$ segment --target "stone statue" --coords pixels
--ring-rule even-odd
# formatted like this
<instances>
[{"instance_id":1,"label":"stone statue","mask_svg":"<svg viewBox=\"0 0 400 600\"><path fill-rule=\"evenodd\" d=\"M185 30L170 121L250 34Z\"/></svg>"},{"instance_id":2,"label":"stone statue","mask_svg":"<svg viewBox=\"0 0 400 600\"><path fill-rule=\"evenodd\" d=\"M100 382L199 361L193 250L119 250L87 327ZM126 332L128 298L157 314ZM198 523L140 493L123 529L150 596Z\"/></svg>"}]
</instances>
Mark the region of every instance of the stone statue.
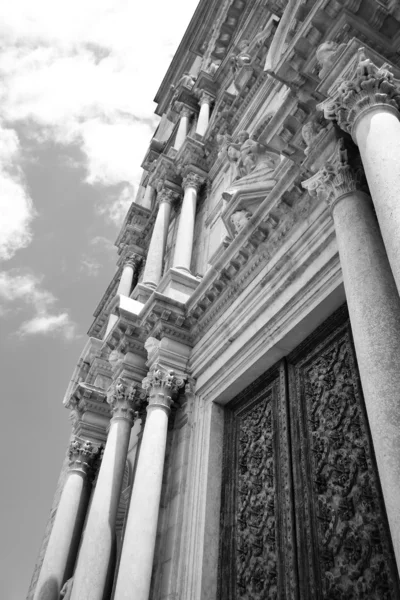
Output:
<instances>
[{"instance_id":1,"label":"stone statue","mask_svg":"<svg viewBox=\"0 0 400 600\"><path fill-rule=\"evenodd\" d=\"M322 79L326 76L334 62L336 58L342 51L347 45L343 43L339 45L338 43L331 41L326 41L319 46L316 51L316 55L317 61L322 67L319 73L319 78Z\"/></svg>"},{"instance_id":2,"label":"stone statue","mask_svg":"<svg viewBox=\"0 0 400 600\"><path fill-rule=\"evenodd\" d=\"M241 177L245 176L252 172L255 168L257 163L259 151L259 143L252 139L247 131L241 131L238 135L238 142L240 145L240 159L238 163L238 170Z\"/></svg>"},{"instance_id":3,"label":"stone statue","mask_svg":"<svg viewBox=\"0 0 400 600\"><path fill-rule=\"evenodd\" d=\"M316 143L323 133L326 127L319 119L315 118L305 124L302 128L302 136L304 141L306 145L305 154L308 155L311 147Z\"/></svg>"},{"instance_id":4,"label":"stone statue","mask_svg":"<svg viewBox=\"0 0 400 600\"><path fill-rule=\"evenodd\" d=\"M236 234L237 235L244 227L248 222L252 215L250 211L243 209L239 210L232 214L231 219L230 219Z\"/></svg>"}]
</instances>

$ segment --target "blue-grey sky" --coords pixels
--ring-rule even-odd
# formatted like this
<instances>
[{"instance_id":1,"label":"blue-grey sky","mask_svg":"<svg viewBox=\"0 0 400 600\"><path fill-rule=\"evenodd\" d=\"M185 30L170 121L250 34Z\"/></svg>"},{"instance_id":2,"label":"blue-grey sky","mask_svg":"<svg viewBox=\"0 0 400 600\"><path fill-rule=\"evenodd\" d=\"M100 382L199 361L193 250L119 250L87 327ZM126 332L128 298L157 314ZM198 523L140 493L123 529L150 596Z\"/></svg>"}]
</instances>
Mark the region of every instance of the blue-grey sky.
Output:
<instances>
[{"instance_id":1,"label":"blue-grey sky","mask_svg":"<svg viewBox=\"0 0 400 600\"><path fill-rule=\"evenodd\" d=\"M71 0L62 3L52 0L14 0L0 3L0 368L2 388L2 412L0 436L2 463L0 578L0 599L17 600L25 599L70 432L68 413L62 406L62 397L84 344L94 310L115 271L116 255L114 244L122 218L133 198L141 173L140 165L156 123L153 98L199 0L149 0L139 3L134 0Z\"/></svg>"}]
</instances>

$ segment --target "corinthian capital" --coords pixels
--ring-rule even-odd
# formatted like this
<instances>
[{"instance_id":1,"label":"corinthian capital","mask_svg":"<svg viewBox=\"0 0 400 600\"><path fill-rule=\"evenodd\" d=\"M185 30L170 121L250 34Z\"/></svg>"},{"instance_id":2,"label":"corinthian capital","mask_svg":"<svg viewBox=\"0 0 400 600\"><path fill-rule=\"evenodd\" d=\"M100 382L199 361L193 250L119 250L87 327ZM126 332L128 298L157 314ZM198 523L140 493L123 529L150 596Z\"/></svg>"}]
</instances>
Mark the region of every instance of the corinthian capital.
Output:
<instances>
[{"instance_id":1,"label":"corinthian capital","mask_svg":"<svg viewBox=\"0 0 400 600\"><path fill-rule=\"evenodd\" d=\"M175 375L174 371L165 369L158 364L155 364L146 378L142 381L142 386L149 396L149 406L153 406L158 405L164 408L169 409L172 403L173 397L177 395L180 389L184 387L185 381L183 378Z\"/></svg>"},{"instance_id":2,"label":"corinthian capital","mask_svg":"<svg viewBox=\"0 0 400 600\"><path fill-rule=\"evenodd\" d=\"M194 172L188 172L182 181L182 187L185 191L187 187L193 187L196 191L198 193L201 187L204 183L206 179L202 177L198 174Z\"/></svg>"},{"instance_id":3,"label":"corinthian capital","mask_svg":"<svg viewBox=\"0 0 400 600\"><path fill-rule=\"evenodd\" d=\"M358 62L353 75L350 79L342 82L333 98L329 98L317 107L324 111L325 119L335 120L344 131L351 133L358 117L366 111L378 105L386 105L397 111L400 104L400 96L398 83L389 69L389 64L378 67L369 59L365 55L364 49L360 48L358 55Z\"/></svg>"},{"instance_id":4,"label":"corinthian capital","mask_svg":"<svg viewBox=\"0 0 400 600\"><path fill-rule=\"evenodd\" d=\"M158 194L157 199L160 204L162 203L166 203L171 205L176 201L179 196L180 195L176 192L172 190L165 187L163 187Z\"/></svg>"},{"instance_id":5,"label":"corinthian capital","mask_svg":"<svg viewBox=\"0 0 400 600\"><path fill-rule=\"evenodd\" d=\"M83 441L76 437L70 444L68 456L69 458L69 466L70 470L79 471L86 475L92 473L99 455L99 449L90 442L88 441Z\"/></svg>"},{"instance_id":6,"label":"corinthian capital","mask_svg":"<svg viewBox=\"0 0 400 600\"><path fill-rule=\"evenodd\" d=\"M142 399L143 401L144 395L137 383L129 384L120 376L110 388L107 394L107 401L111 408L113 416L113 418L124 419L128 420L132 424L136 416L139 409L139 404Z\"/></svg>"},{"instance_id":7,"label":"corinthian capital","mask_svg":"<svg viewBox=\"0 0 400 600\"><path fill-rule=\"evenodd\" d=\"M314 175L310 178L302 182L302 187L308 190L311 195L319 195L326 201L332 210L337 201L343 196L352 192L363 191L364 193L367 189L363 170L360 162L352 166L349 164L348 153L344 139L339 139L331 160Z\"/></svg>"}]
</instances>

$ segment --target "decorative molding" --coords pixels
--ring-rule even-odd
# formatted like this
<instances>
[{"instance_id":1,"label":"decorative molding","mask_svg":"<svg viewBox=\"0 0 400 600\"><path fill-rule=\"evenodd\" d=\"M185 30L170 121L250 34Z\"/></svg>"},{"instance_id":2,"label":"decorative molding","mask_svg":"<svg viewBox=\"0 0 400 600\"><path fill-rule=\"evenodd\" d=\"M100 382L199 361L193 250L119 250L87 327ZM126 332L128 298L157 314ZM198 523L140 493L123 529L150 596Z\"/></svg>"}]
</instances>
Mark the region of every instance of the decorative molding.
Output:
<instances>
[{"instance_id":1,"label":"decorative molding","mask_svg":"<svg viewBox=\"0 0 400 600\"><path fill-rule=\"evenodd\" d=\"M378 106L388 106L398 114L400 102L400 92L399 87L400 83L396 80L387 63L378 68L366 55L364 48L359 48L356 67L352 76L340 84L334 96L321 103L316 107L323 111L326 119L337 121L338 125L347 133L353 134L354 127L359 117L366 112Z\"/></svg>"}]
</instances>

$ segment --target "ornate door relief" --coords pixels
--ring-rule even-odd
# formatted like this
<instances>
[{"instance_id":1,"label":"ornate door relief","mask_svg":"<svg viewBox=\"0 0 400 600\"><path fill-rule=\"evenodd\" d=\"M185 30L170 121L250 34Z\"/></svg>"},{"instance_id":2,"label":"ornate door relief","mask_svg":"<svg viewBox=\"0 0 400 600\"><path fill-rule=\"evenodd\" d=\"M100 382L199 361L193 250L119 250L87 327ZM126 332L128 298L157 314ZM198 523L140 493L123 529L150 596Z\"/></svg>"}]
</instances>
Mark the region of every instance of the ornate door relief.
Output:
<instances>
[{"instance_id":1,"label":"ornate door relief","mask_svg":"<svg viewBox=\"0 0 400 600\"><path fill-rule=\"evenodd\" d=\"M220 600L294 599L305 600L396 599L400 597L397 574L364 406L346 310L341 308L284 361L257 380L229 404L226 424L221 523L220 574Z\"/></svg>"}]
</instances>

